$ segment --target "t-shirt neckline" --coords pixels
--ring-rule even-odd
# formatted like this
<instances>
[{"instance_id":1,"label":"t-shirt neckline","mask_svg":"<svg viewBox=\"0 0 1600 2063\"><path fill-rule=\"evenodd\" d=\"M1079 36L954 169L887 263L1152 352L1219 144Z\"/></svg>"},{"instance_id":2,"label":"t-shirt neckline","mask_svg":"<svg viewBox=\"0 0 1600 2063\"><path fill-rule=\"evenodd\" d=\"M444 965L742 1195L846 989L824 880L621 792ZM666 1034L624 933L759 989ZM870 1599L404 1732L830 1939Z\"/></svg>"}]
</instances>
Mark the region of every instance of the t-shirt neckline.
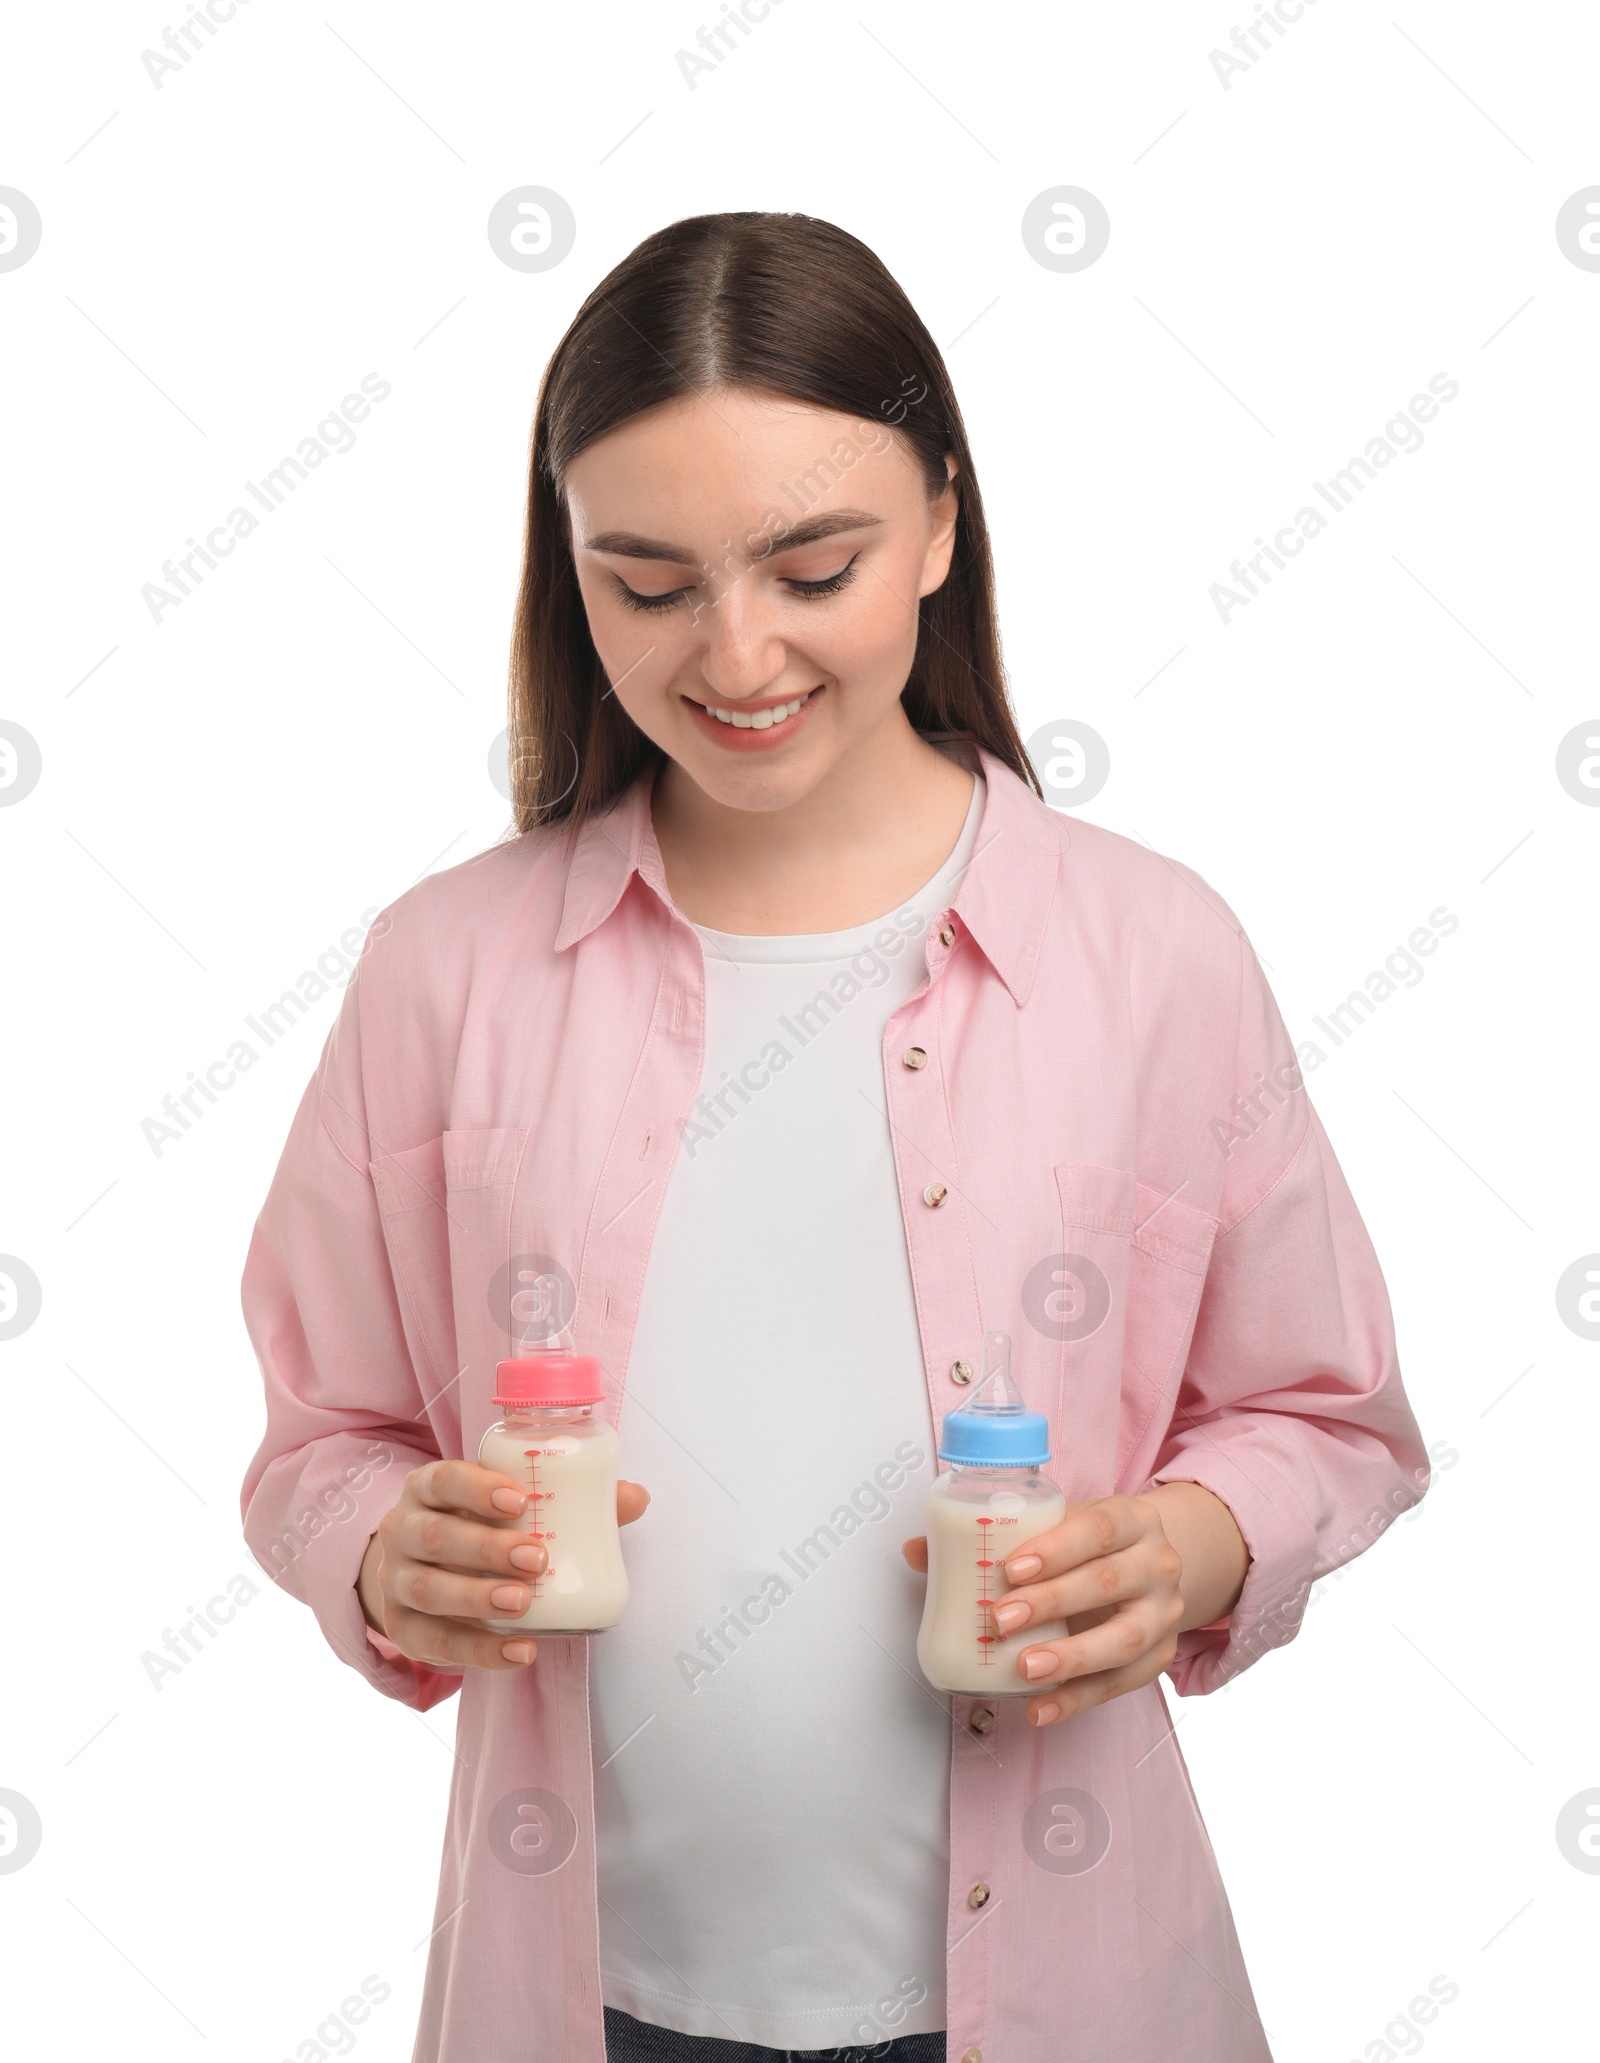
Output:
<instances>
[{"instance_id":1,"label":"t-shirt neckline","mask_svg":"<svg viewBox=\"0 0 1600 2063\"><path fill-rule=\"evenodd\" d=\"M806 963L848 958L872 944L877 933L887 926L894 930L897 913L914 912L925 919L952 893L955 879L968 864L976 846L986 788L982 773L972 769L974 784L965 820L951 853L922 887L894 908L862 924L835 931L819 933L739 934L722 932L706 926L694 924L709 957L735 961Z\"/></svg>"}]
</instances>

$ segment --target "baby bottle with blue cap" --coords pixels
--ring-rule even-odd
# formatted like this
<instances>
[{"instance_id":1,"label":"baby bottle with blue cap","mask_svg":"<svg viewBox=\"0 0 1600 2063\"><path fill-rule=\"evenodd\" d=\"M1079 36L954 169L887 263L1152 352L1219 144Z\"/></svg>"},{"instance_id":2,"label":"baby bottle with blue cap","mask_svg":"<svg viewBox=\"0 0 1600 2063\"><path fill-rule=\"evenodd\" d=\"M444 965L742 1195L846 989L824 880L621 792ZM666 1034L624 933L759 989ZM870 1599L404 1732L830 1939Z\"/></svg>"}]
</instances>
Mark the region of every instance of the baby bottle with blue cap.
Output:
<instances>
[{"instance_id":1,"label":"baby bottle with blue cap","mask_svg":"<svg viewBox=\"0 0 1600 2063\"><path fill-rule=\"evenodd\" d=\"M1011 1590L1001 1565L1024 1541L1058 1524L1066 1513L1066 1498L1044 1470L1050 1460L1047 1419L1028 1409L1009 1372L1010 1340L1003 1331L991 1331L984 1336L983 1381L967 1405L944 1416L936 1453L947 1466L930 1487L925 1506L928 1559L927 1591L917 1645L918 1662L926 1678L940 1690L997 1697L1034 1695L1035 1687L1018 1673L1017 1658L1025 1648L1068 1635L1065 1618L1029 1625L1003 1636L994 1624L994 1609Z\"/></svg>"}]
</instances>

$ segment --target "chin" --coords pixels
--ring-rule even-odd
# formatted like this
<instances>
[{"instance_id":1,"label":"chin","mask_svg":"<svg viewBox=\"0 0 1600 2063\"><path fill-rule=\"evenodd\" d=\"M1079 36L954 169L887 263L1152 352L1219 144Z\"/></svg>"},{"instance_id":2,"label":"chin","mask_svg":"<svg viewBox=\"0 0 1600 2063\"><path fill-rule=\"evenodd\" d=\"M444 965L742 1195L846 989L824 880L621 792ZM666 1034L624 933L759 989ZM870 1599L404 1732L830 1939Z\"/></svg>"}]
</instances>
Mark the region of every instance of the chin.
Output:
<instances>
[{"instance_id":1,"label":"chin","mask_svg":"<svg viewBox=\"0 0 1600 2063\"><path fill-rule=\"evenodd\" d=\"M779 811L802 799L826 773L826 765L809 757L783 765L755 762L706 764L709 756L702 750L690 761L679 761L682 768L708 796L726 807L759 812Z\"/></svg>"}]
</instances>

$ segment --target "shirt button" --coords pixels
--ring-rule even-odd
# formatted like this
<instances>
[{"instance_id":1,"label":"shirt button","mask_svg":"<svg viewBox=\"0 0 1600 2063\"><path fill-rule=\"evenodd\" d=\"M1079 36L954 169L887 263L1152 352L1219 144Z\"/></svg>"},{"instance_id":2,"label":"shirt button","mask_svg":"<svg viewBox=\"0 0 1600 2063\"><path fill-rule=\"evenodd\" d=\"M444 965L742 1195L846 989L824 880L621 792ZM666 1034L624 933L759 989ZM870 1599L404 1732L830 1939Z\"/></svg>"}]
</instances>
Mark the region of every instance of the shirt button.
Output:
<instances>
[{"instance_id":1,"label":"shirt button","mask_svg":"<svg viewBox=\"0 0 1600 2063\"><path fill-rule=\"evenodd\" d=\"M970 1908L980 1908L987 1903L991 1895L989 1886L985 1883L979 1882L972 1887L968 1894L967 1902Z\"/></svg>"},{"instance_id":2,"label":"shirt button","mask_svg":"<svg viewBox=\"0 0 1600 2063\"><path fill-rule=\"evenodd\" d=\"M940 928L938 935L941 944L948 947L953 944L955 937L954 927L947 923Z\"/></svg>"},{"instance_id":3,"label":"shirt button","mask_svg":"<svg viewBox=\"0 0 1600 2063\"><path fill-rule=\"evenodd\" d=\"M927 1057L925 1050L915 1045L903 1055L903 1065L909 1069L920 1070L926 1065Z\"/></svg>"},{"instance_id":4,"label":"shirt button","mask_svg":"<svg viewBox=\"0 0 1600 2063\"><path fill-rule=\"evenodd\" d=\"M995 1723L995 1714L991 1708L980 1706L971 1711L968 1722L969 1727L975 1734L984 1735L991 1731Z\"/></svg>"},{"instance_id":5,"label":"shirt button","mask_svg":"<svg viewBox=\"0 0 1600 2063\"><path fill-rule=\"evenodd\" d=\"M982 2050L977 2047L969 2047L963 2054L961 2063L982 2063Z\"/></svg>"},{"instance_id":6,"label":"shirt button","mask_svg":"<svg viewBox=\"0 0 1600 2063\"><path fill-rule=\"evenodd\" d=\"M965 1385L972 1381L974 1373L972 1365L964 1360L958 1360L952 1366L950 1370L951 1379L958 1384Z\"/></svg>"},{"instance_id":7,"label":"shirt button","mask_svg":"<svg viewBox=\"0 0 1600 2063\"><path fill-rule=\"evenodd\" d=\"M928 1206L937 1208L943 1204L947 1197L948 1192L946 1186L939 1183L933 1183L926 1186L922 1193L923 1200Z\"/></svg>"}]
</instances>

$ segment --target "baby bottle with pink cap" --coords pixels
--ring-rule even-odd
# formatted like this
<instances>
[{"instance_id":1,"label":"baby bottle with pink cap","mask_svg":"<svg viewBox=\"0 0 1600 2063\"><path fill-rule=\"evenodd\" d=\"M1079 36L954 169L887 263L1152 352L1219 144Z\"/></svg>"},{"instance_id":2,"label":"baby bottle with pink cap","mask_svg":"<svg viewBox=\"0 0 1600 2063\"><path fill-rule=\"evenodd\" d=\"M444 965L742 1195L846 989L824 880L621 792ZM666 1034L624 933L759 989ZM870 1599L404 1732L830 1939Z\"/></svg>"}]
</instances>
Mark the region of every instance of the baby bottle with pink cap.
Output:
<instances>
[{"instance_id":1,"label":"baby bottle with pink cap","mask_svg":"<svg viewBox=\"0 0 1600 2063\"><path fill-rule=\"evenodd\" d=\"M496 1633L595 1633L615 1624L629 1596L616 1513L619 1449L615 1430L594 1408L603 1401L600 1364L596 1358L525 1343L518 1357L497 1363L495 1401L504 1415L485 1432L477 1457L480 1464L508 1475L529 1493L527 1512L499 1523L542 1541L548 1556L545 1572L518 1577L531 1589L531 1601L521 1616L484 1621Z\"/></svg>"}]
</instances>

